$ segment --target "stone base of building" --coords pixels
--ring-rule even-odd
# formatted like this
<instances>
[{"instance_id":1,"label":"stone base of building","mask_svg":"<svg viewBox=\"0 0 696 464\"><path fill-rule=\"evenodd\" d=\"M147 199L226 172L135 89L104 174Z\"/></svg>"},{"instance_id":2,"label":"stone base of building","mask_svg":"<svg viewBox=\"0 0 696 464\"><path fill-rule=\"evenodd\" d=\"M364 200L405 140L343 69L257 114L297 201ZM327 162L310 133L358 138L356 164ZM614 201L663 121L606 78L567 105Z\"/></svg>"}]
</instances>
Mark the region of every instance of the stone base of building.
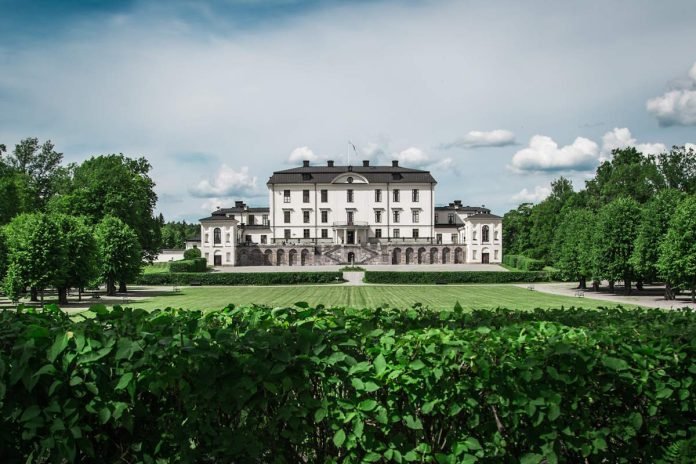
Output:
<instances>
[{"instance_id":1,"label":"stone base of building","mask_svg":"<svg viewBox=\"0 0 696 464\"><path fill-rule=\"evenodd\" d=\"M236 256L236 266L269 266L288 265L309 266L336 265L405 264L455 264L497 262L490 257L480 256L478 260L467 260L466 246L462 245L386 244L374 245L254 245L238 246Z\"/></svg>"}]
</instances>

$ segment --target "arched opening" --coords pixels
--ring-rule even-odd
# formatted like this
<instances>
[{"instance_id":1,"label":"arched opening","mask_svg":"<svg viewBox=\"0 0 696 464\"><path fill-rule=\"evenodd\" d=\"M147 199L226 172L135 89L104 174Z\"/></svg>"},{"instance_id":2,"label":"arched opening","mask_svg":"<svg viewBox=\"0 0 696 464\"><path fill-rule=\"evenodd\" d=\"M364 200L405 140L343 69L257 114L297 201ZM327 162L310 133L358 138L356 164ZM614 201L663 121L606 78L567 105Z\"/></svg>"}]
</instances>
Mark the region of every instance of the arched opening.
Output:
<instances>
[{"instance_id":1,"label":"arched opening","mask_svg":"<svg viewBox=\"0 0 696 464\"><path fill-rule=\"evenodd\" d=\"M217 245L222 243L221 238L221 229L219 228L215 228L214 231L214 245Z\"/></svg>"},{"instance_id":2,"label":"arched opening","mask_svg":"<svg viewBox=\"0 0 696 464\"><path fill-rule=\"evenodd\" d=\"M349 252L347 255L347 257L348 263L352 265L355 264L355 253L353 252Z\"/></svg>"},{"instance_id":3,"label":"arched opening","mask_svg":"<svg viewBox=\"0 0 696 464\"><path fill-rule=\"evenodd\" d=\"M264 265L268 266L272 265L272 259L273 254L272 250L269 249L264 252Z\"/></svg>"},{"instance_id":4,"label":"arched opening","mask_svg":"<svg viewBox=\"0 0 696 464\"><path fill-rule=\"evenodd\" d=\"M300 261L301 266L304 266L308 264L309 251L306 249L301 250Z\"/></svg>"},{"instance_id":5,"label":"arched opening","mask_svg":"<svg viewBox=\"0 0 696 464\"><path fill-rule=\"evenodd\" d=\"M245 250L241 250L241 251L239 254L239 265L241 266L245 266L249 265L247 254L247 251Z\"/></svg>"},{"instance_id":6,"label":"arched opening","mask_svg":"<svg viewBox=\"0 0 696 464\"><path fill-rule=\"evenodd\" d=\"M450 260L450 249L448 248L443 248L442 253L442 264L449 264Z\"/></svg>"},{"instance_id":7,"label":"arched opening","mask_svg":"<svg viewBox=\"0 0 696 464\"><path fill-rule=\"evenodd\" d=\"M464 262L463 255L463 251L461 248L457 247L454 252L454 263L457 264L461 264Z\"/></svg>"},{"instance_id":8,"label":"arched opening","mask_svg":"<svg viewBox=\"0 0 696 464\"><path fill-rule=\"evenodd\" d=\"M297 265L297 252L295 249L291 249L288 255L288 265L290 266Z\"/></svg>"},{"instance_id":9,"label":"arched opening","mask_svg":"<svg viewBox=\"0 0 696 464\"><path fill-rule=\"evenodd\" d=\"M412 248L407 248L405 254L405 263L408 264L413 264L413 256L414 252Z\"/></svg>"},{"instance_id":10,"label":"arched opening","mask_svg":"<svg viewBox=\"0 0 696 464\"><path fill-rule=\"evenodd\" d=\"M222 266L222 252L218 250L216 251L215 252L213 257L214 261L214 266Z\"/></svg>"},{"instance_id":11,"label":"arched opening","mask_svg":"<svg viewBox=\"0 0 696 464\"><path fill-rule=\"evenodd\" d=\"M482 242L489 242L489 227L486 225L485 224L482 228Z\"/></svg>"},{"instance_id":12,"label":"arched opening","mask_svg":"<svg viewBox=\"0 0 696 464\"><path fill-rule=\"evenodd\" d=\"M251 253L251 264L255 266L258 266L263 264L263 257L261 251L258 249L254 249Z\"/></svg>"},{"instance_id":13,"label":"arched opening","mask_svg":"<svg viewBox=\"0 0 696 464\"><path fill-rule=\"evenodd\" d=\"M417 260L418 264L423 264L425 261L425 256L426 252L425 248L421 248L423 247L419 248L418 253Z\"/></svg>"},{"instance_id":14,"label":"arched opening","mask_svg":"<svg viewBox=\"0 0 696 464\"><path fill-rule=\"evenodd\" d=\"M285 264L285 253L283 249L279 249L278 251L277 249L277 254L276 265L280 266L281 265Z\"/></svg>"},{"instance_id":15,"label":"arched opening","mask_svg":"<svg viewBox=\"0 0 696 464\"><path fill-rule=\"evenodd\" d=\"M395 248L392 253L392 264L400 264L401 262L401 249L399 248Z\"/></svg>"},{"instance_id":16,"label":"arched opening","mask_svg":"<svg viewBox=\"0 0 696 464\"><path fill-rule=\"evenodd\" d=\"M438 249L436 248L431 248L430 253L430 264L437 264L438 262Z\"/></svg>"}]
</instances>

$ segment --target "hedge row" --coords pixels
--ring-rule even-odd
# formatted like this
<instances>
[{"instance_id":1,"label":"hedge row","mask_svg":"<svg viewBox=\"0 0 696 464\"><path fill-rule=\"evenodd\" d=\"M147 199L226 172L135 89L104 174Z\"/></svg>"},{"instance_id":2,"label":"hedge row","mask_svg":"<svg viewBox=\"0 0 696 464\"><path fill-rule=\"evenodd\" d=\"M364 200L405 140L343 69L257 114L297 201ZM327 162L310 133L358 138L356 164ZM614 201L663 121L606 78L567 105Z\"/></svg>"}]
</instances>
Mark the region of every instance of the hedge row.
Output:
<instances>
[{"instance_id":1,"label":"hedge row","mask_svg":"<svg viewBox=\"0 0 696 464\"><path fill-rule=\"evenodd\" d=\"M141 275L134 283L144 285L227 285L231 286L238 285L271 285L329 283L335 283L339 281L343 281L341 272L268 272L246 273L225 273L221 272L199 273L172 272L168 273Z\"/></svg>"},{"instance_id":2,"label":"hedge row","mask_svg":"<svg viewBox=\"0 0 696 464\"><path fill-rule=\"evenodd\" d=\"M511 267L525 271L542 271L545 265L544 261L530 258L522 255L503 255L503 264L507 265Z\"/></svg>"},{"instance_id":3,"label":"hedge row","mask_svg":"<svg viewBox=\"0 0 696 464\"><path fill-rule=\"evenodd\" d=\"M696 315L693 311L623 310L587 311L574 309L522 312L504 310L464 313L461 309L432 311L418 306L406 310L376 309L310 308L299 302L296 308L232 308L207 314L167 309L154 311L93 307L94 316L76 323L56 308L44 313L6 311L0 314L0 452L4 462L240 462L309 463L340 462L531 463L582 462L692 462L696 432L696 404L693 378L696 374Z\"/></svg>"},{"instance_id":4,"label":"hedge row","mask_svg":"<svg viewBox=\"0 0 696 464\"><path fill-rule=\"evenodd\" d=\"M365 282L374 283L407 284L439 284L462 283L499 283L522 282L535 282L548 281L549 277L547 273L543 272L506 272L484 271L458 272L421 272L367 271L364 278Z\"/></svg>"},{"instance_id":5,"label":"hedge row","mask_svg":"<svg viewBox=\"0 0 696 464\"><path fill-rule=\"evenodd\" d=\"M174 272L179 273L183 272L192 273L199 273L207 271L207 262L205 258L195 258L193 259L186 259L182 260L174 261L169 264L169 268L170 272Z\"/></svg>"}]
</instances>

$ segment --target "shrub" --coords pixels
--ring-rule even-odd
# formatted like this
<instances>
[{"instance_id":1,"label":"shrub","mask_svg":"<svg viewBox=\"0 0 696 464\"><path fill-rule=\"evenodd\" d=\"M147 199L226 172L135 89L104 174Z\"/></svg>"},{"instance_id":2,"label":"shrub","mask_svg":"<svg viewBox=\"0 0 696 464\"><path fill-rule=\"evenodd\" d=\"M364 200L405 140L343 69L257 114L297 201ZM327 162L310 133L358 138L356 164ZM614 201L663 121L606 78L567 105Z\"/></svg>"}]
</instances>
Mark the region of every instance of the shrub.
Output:
<instances>
[{"instance_id":1,"label":"shrub","mask_svg":"<svg viewBox=\"0 0 696 464\"><path fill-rule=\"evenodd\" d=\"M5 462L226 462L525 462L679 462L672 458L694 449L687 439L696 436L696 406L692 380L696 370L696 314L692 311L626 310L585 311L578 309L518 311L433 311L418 306L408 309L313 309L300 302L295 308L233 307L208 314L169 309L155 312L95 306L91 317L75 322L55 307L45 312L7 311L0 313L0 450Z\"/></svg>"},{"instance_id":2,"label":"shrub","mask_svg":"<svg viewBox=\"0 0 696 464\"><path fill-rule=\"evenodd\" d=\"M426 272L366 271L364 281L371 283L406 284L469 283L499 283L522 282L533 282L548 281L550 277L544 272L497 272L493 271L451 272Z\"/></svg>"},{"instance_id":3,"label":"shrub","mask_svg":"<svg viewBox=\"0 0 696 464\"><path fill-rule=\"evenodd\" d=\"M201 258L201 252L199 248L195 247L194 248L186 249L183 254L184 259L186 260L190 260L198 258Z\"/></svg>"},{"instance_id":4,"label":"shrub","mask_svg":"<svg viewBox=\"0 0 696 464\"><path fill-rule=\"evenodd\" d=\"M189 259L174 261L169 264L169 269L172 273L176 272L199 273L207 271L207 262L205 258L196 258L194 259Z\"/></svg>"},{"instance_id":5,"label":"shrub","mask_svg":"<svg viewBox=\"0 0 696 464\"><path fill-rule=\"evenodd\" d=\"M507 265L513 268L518 269L525 271L540 271L544 269L545 264L543 260L539 260L530 258L520 255L503 255L503 264Z\"/></svg>"},{"instance_id":6,"label":"shrub","mask_svg":"<svg viewBox=\"0 0 696 464\"><path fill-rule=\"evenodd\" d=\"M208 285L277 285L298 284L331 283L342 282L342 272L267 272L245 273L232 273L214 272L201 274L196 273L173 272L166 274L153 274L140 276L136 283L144 285L189 285L193 284Z\"/></svg>"}]
</instances>

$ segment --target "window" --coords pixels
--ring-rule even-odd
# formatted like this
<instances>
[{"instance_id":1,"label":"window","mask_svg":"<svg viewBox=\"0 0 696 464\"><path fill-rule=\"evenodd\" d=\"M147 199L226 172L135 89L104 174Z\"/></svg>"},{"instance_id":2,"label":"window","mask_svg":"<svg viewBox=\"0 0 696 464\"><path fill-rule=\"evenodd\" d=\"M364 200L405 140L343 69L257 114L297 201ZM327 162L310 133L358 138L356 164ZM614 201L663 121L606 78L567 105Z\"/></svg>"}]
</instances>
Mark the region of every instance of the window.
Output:
<instances>
[{"instance_id":1,"label":"window","mask_svg":"<svg viewBox=\"0 0 696 464\"><path fill-rule=\"evenodd\" d=\"M269 215L266 214L262 215L262 222L264 226L268 226L269 225L268 216Z\"/></svg>"},{"instance_id":2,"label":"window","mask_svg":"<svg viewBox=\"0 0 696 464\"><path fill-rule=\"evenodd\" d=\"M327 223L328 221L328 211L324 210L322 211L321 212L321 222L323 223Z\"/></svg>"},{"instance_id":3,"label":"window","mask_svg":"<svg viewBox=\"0 0 696 464\"><path fill-rule=\"evenodd\" d=\"M324 203L328 202L328 190L323 189L320 194L321 196L321 202Z\"/></svg>"},{"instance_id":4,"label":"window","mask_svg":"<svg viewBox=\"0 0 696 464\"><path fill-rule=\"evenodd\" d=\"M284 223L290 223L291 221L291 212L289 211L283 211L284 219Z\"/></svg>"},{"instance_id":5,"label":"window","mask_svg":"<svg viewBox=\"0 0 696 464\"><path fill-rule=\"evenodd\" d=\"M310 211L306 210L304 211L303 212L303 223L309 223L310 221Z\"/></svg>"},{"instance_id":6,"label":"window","mask_svg":"<svg viewBox=\"0 0 696 464\"><path fill-rule=\"evenodd\" d=\"M382 190L380 189L376 189L375 192L375 202L381 202L382 200Z\"/></svg>"},{"instance_id":7,"label":"window","mask_svg":"<svg viewBox=\"0 0 696 464\"><path fill-rule=\"evenodd\" d=\"M438 244L442 244L442 234L438 234L440 233L436 234L436 243Z\"/></svg>"},{"instance_id":8,"label":"window","mask_svg":"<svg viewBox=\"0 0 696 464\"><path fill-rule=\"evenodd\" d=\"M400 218L400 211L398 210L394 210L393 213L393 221L394 223L398 223Z\"/></svg>"},{"instance_id":9,"label":"window","mask_svg":"<svg viewBox=\"0 0 696 464\"><path fill-rule=\"evenodd\" d=\"M417 229L413 229L412 232L412 237L415 239L419 238L419 230Z\"/></svg>"},{"instance_id":10,"label":"window","mask_svg":"<svg viewBox=\"0 0 696 464\"><path fill-rule=\"evenodd\" d=\"M448 224L454 224L455 222L454 213L449 213L448 216Z\"/></svg>"},{"instance_id":11,"label":"window","mask_svg":"<svg viewBox=\"0 0 696 464\"><path fill-rule=\"evenodd\" d=\"M375 230L375 237L377 238L381 238L382 236L382 229L380 228L376 229Z\"/></svg>"},{"instance_id":12,"label":"window","mask_svg":"<svg viewBox=\"0 0 696 464\"><path fill-rule=\"evenodd\" d=\"M400 238L400 230L398 229L393 229L393 237L396 238Z\"/></svg>"},{"instance_id":13,"label":"window","mask_svg":"<svg viewBox=\"0 0 696 464\"><path fill-rule=\"evenodd\" d=\"M417 210L413 210L412 213L412 222L414 223L418 223L419 221L419 211Z\"/></svg>"},{"instance_id":14,"label":"window","mask_svg":"<svg viewBox=\"0 0 696 464\"><path fill-rule=\"evenodd\" d=\"M348 177L347 180L348 183L353 183L354 180L353 177Z\"/></svg>"},{"instance_id":15,"label":"window","mask_svg":"<svg viewBox=\"0 0 696 464\"><path fill-rule=\"evenodd\" d=\"M486 225L485 224L482 228L482 242L489 242L489 227Z\"/></svg>"},{"instance_id":16,"label":"window","mask_svg":"<svg viewBox=\"0 0 696 464\"><path fill-rule=\"evenodd\" d=\"M267 244L267 234L266 236L265 234L260 236L260 243L263 244Z\"/></svg>"},{"instance_id":17,"label":"window","mask_svg":"<svg viewBox=\"0 0 696 464\"><path fill-rule=\"evenodd\" d=\"M231 254L232 253L228 252L226 254L226 262L231 262Z\"/></svg>"},{"instance_id":18,"label":"window","mask_svg":"<svg viewBox=\"0 0 696 464\"><path fill-rule=\"evenodd\" d=\"M498 255L499 251L498 250L494 250L494 259L497 260L498 260Z\"/></svg>"},{"instance_id":19,"label":"window","mask_svg":"<svg viewBox=\"0 0 696 464\"><path fill-rule=\"evenodd\" d=\"M214 245L221 244L221 229L219 228L215 228L214 231Z\"/></svg>"},{"instance_id":20,"label":"window","mask_svg":"<svg viewBox=\"0 0 696 464\"><path fill-rule=\"evenodd\" d=\"M347 202L349 203L353 203L354 199L354 192L352 189L348 189L347 192Z\"/></svg>"},{"instance_id":21,"label":"window","mask_svg":"<svg viewBox=\"0 0 696 464\"><path fill-rule=\"evenodd\" d=\"M248 224L250 225L254 225L255 223L255 219L254 215L250 214L248 216Z\"/></svg>"},{"instance_id":22,"label":"window","mask_svg":"<svg viewBox=\"0 0 696 464\"><path fill-rule=\"evenodd\" d=\"M205 235L205 242L208 243L209 241L209 235L207 232Z\"/></svg>"},{"instance_id":23,"label":"window","mask_svg":"<svg viewBox=\"0 0 696 464\"><path fill-rule=\"evenodd\" d=\"M451 241L452 243L457 244L458 242L458 234L454 233L452 234L451 235Z\"/></svg>"},{"instance_id":24,"label":"window","mask_svg":"<svg viewBox=\"0 0 696 464\"><path fill-rule=\"evenodd\" d=\"M393 192L393 201L395 202L399 202L400 200L400 194L399 189L394 189Z\"/></svg>"},{"instance_id":25,"label":"window","mask_svg":"<svg viewBox=\"0 0 696 464\"><path fill-rule=\"evenodd\" d=\"M418 202L419 200L419 189L413 189L412 192L412 202Z\"/></svg>"},{"instance_id":26,"label":"window","mask_svg":"<svg viewBox=\"0 0 696 464\"><path fill-rule=\"evenodd\" d=\"M477 232L475 228L472 232L472 238L474 241L477 240Z\"/></svg>"},{"instance_id":27,"label":"window","mask_svg":"<svg viewBox=\"0 0 696 464\"><path fill-rule=\"evenodd\" d=\"M472 259L475 260L477 259L477 252L478 251L474 250L472 252Z\"/></svg>"},{"instance_id":28,"label":"window","mask_svg":"<svg viewBox=\"0 0 696 464\"><path fill-rule=\"evenodd\" d=\"M376 210L375 213L375 222L377 223L381 223L382 219L382 211L378 210Z\"/></svg>"},{"instance_id":29,"label":"window","mask_svg":"<svg viewBox=\"0 0 696 464\"><path fill-rule=\"evenodd\" d=\"M245 242L247 243L251 243L252 241L252 236L250 235L245 235Z\"/></svg>"},{"instance_id":30,"label":"window","mask_svg":"<svg viewBox=\"0 0 696 464\"><path fill-rule=\"evenodd\" d=\"M284 190L284 203L290 203L290 190Z\"/></svg>"},{"instance_id":31,"label":"window","mask_svg":"<svg viewBox=\"0 0 696 464\"><path fill-rule=\"evenodd\" d=\"M354 216L354 212L352 211L348 211L347 214L347 221L348 225L352 225L353 224Z\"/></svg>"},{"instance_id":32,"label":"window","mask_svg":"<svg viewBox=\"0 0 696 464\"><path fill-rule=\"evenodd\" d=\"M321 238L325 238L324 239L328 238L328 229L321 229Z\"/></svg>"},{"instance_id":33,"label":"window","mask_svg":"<svg viewBox=\"0 0 696 464\"><path fill-rule=\"evenodd\" d=\"M309 203L310 201L310 191L308 190L303 190L303 203Z\"/></svg>"},{"instance_id":34,"label":"window","mask_svg":"<svg viewBox=\"0 0 696 464\"><path fill-rule=\"evenodd\" d=\"M303 229L303 238L308 239L310 238L310 229Z\"/></svg>"},{"instance_id":35,"label":"window","mask_svg":"<svg viewBox=\"0 0 696 464\"><path fill-rule=\"evenodd\" d=\"M230 241L231 234L229 233L227 233L226 236L226 243L229 243Z\"/></svg>"},{"instance_id":36,"label":"window","mask_svg":"<svg viewBox=\"0 0 696 464\"><path fill-rule=\"evenodd\" d=\"M291 230L289 229L284 229L284 238L286 239L290 239L291 237Z\"/></svg>"},{"instance_id":37,"label":"window","mask_svg":"<svg viewBox=\"0 0 696 464\"><path fill-rule=\"evenodd\" d=\"M434 220L436 224L439 223L439 215L436 213L434 216Z\"/></svg>"},{"instance_id":38,"label":"window","mask_svg":"<svg viewBox=\"0 0 696 464\"><path fill-rule=\"evenodd\" d=\"M494 240L496 240L496 242L499 238L498 234L498 230L495 230L494 233Z\"/></svg>"}]
</instances>

